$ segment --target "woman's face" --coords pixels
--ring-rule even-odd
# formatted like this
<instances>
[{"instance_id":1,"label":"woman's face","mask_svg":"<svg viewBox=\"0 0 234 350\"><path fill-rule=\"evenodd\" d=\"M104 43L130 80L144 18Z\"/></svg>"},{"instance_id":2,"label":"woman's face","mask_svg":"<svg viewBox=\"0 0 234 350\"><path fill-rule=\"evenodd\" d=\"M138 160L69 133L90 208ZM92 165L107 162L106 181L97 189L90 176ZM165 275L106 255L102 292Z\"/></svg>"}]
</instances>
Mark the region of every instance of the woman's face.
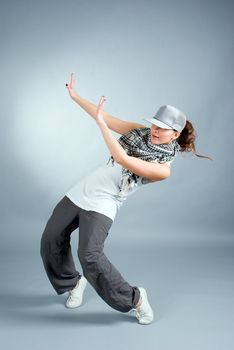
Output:
<instances>
[{"instance_id":1,"label":"woman's face","mask_svg":"<svg viewBox=\"0 0 234 350\"><path fill-rule=\"evenodd\" d=\"M165 129L158 126L154 124L152 124L151 129L151 143L154 144L169 144L173 140L179 137L180 134L181 133L172 129Z\"/></svg>"}]
</instances>

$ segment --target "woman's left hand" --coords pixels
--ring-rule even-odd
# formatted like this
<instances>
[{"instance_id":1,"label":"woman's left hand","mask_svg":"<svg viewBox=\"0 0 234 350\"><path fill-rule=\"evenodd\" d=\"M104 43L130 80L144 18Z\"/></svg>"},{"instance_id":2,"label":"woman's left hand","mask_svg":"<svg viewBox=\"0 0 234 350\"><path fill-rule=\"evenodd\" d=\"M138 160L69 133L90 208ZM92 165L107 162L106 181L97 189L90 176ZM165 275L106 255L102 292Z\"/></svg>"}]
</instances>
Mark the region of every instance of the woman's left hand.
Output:
<instances>
[{"instance_id":1,"label":"woman's left hand","mask_svg":"<svg viewBox=\"0 0 234 350\"><path fill-rule=\"evenodd\" d=\"M101 96L98 106L97 110L96 119L96 123L100 125L106 124L106 123L103 116L102 112L104 103L106 100L105 96Z\"/></svg>"}]
</instances>

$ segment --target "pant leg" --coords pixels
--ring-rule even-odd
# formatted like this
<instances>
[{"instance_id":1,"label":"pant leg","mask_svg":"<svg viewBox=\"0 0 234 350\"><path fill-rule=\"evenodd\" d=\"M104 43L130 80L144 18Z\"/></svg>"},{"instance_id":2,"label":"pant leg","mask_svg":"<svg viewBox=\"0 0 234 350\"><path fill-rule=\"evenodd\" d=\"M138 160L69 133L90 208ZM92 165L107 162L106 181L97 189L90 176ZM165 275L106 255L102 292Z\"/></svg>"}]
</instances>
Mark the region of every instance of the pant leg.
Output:
<instances>
[{"instance_id":1,"label":"pant leg","mask_svg":"<svg viewBox=\"0 0 234 350\"><path fill-rule=\"evenodd\" d=\"M81 276L79 272L76 269L72 255L70 242L71 234L79 225L79 208L65 195L55 207L46 225L43 233L41 239L40 254L42 258L45 270L50 281L57 294L61 294L74 288Z\"/></svg>"},{"instance_id":2,"label":"pant leg","mask_svg":"<svg viewBox=\"0 0 234 350\"><path fill-rule=\"evenodd\" d=\"M140 298L140 290L135 286L130 286L113 264L107 258L103 251L105 238L108 236L109 230L113 222L109 217L100 213L93 211L87 211L80 208L79 238L78 255L83 271L85 277L104 301L113 308L122 312L127 312L135 307Z\"/></svg>"}]
</instances>

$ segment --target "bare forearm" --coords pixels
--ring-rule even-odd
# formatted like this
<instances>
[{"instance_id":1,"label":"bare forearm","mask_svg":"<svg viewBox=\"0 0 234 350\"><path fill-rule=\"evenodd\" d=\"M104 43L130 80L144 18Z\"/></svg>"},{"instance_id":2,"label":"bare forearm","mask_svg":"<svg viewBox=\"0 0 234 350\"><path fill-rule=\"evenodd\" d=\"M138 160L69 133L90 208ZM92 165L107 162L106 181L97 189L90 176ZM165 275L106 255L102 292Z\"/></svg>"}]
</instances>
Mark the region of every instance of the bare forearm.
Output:
<instances>
[{"instance_id":1,"label":"bare forearm","mask_svg":"<svg viewBox=\"0 0 234 350\"><path fill-rule=\"evenodd\" d=\"M99 124L100 130L102 134L106 144L110 152L114 159L119 164L126 155L126 153L124 149L119 143L113 136L110 130L106 124Z\"/></svg>"},{"instance_id":2,"label":"bare forearm","mask_svg":"<svg viewBox=\"0 0 234 350\"><path fill-rule=\"evenodd\" d=\"M168 177L170 173L170 169L166 165L157 163L153 163L149 162L143 160L132 156L128 156L125 150L120 144L113 136L106 123L98 124L101 131L106 144L115 161L123 167L140 176L146 177L148 179L152 181L159 181L164 179Z\"/></svg>"},{"instance_id":3,"label":"bare forearm","mask_svg":"<svg viewBox=\"0 0 234 350\"><path fill-rule=\"evenodd\" d=\"M168 165L162 164L155 162L146 161L142 159L132 156L130 156L126 154L126 156L122 158L121 162L119 164L123 167L136 174L139 176L145 177L151 181L153 181L151 182L163 180L170 176L170 168Z\"/></svg>"},{"instance_id":4,"label":"bare forearm","mask_svg":"<svg viewBox=\"0 0 234 350\"><path fill-rule=\"evenodd\" d=\"M96 119L97 107L98 106L81 97L78 94L72 99L83 109L94 119ZM104 111L102 111L103 116L106 123L107 123L107 119L108 113Z\"/></svg>"}]
</instances>

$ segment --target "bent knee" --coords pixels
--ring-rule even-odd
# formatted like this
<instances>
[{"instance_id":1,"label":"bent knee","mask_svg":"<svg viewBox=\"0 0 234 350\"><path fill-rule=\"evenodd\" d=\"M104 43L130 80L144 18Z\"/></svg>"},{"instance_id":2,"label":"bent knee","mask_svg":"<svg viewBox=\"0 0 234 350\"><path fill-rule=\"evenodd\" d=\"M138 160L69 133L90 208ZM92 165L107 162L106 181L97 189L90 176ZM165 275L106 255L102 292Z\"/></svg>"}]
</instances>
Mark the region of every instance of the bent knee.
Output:
<instances>
[{"instance_id":1,"label":"bent knee","mask_svg":"<svg viewBox=\"0 0 234 350\"><path fill-rule=\"evenodd\" d=\"M78 249L78 257L83 267L84 266L88 266L94 264L99 260L100 256L101 253L92 251L85 251L81 249Z\"/></svg>"}]
</instances>

